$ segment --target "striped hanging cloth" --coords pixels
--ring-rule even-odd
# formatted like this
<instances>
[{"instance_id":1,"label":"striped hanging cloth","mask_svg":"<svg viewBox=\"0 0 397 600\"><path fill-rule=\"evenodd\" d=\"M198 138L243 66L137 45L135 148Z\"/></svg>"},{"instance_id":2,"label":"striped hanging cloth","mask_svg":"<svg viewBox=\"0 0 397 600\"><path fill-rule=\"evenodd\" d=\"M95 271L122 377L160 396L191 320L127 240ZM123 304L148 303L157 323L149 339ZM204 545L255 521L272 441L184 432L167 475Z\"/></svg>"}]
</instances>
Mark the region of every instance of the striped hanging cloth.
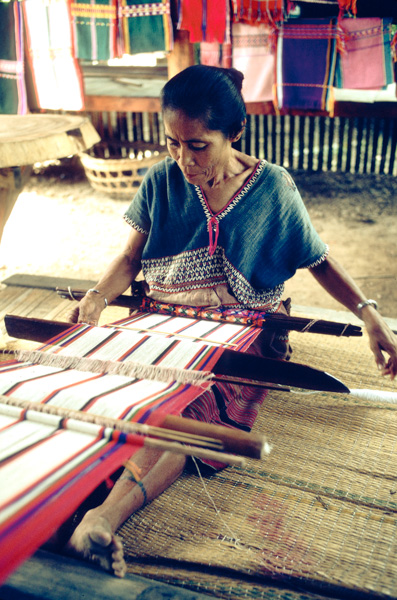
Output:
<instances>
[{"instance_id":1,"label":"striped hanging cloth","mask_svg":"<svg viewBox=\"0 0 397 600\"><path fill-rule=\"evenodd\" d=\"M259 24L256 26L248 25L244 23L233 23L232 28L232 63L233 67L239 70L244 74L243 86L242 92L246 102L252 102L271 101L273 98L273 94L275 59L274 49L272 41L274 38L274 30L271 26L264 24Z\"/></svg>"},{"instance_id":2,"label":"striped hanging cloth","mask_svg":"<svg viewBox=\"0 0 397 600\"><path fill-rule=\"evenodd\" d=\"M340 9L340 15L341 17L344 13L349 12L353 15L357 15L357 0L338 0L339 5Z\"/></svg>"},{"instance_id":3,"label":"striped hanging cloth","mask_svg":"<svg viewBox=\"0 0 397 600\"><path fill-rule=\"evenodd\" d=\"M85 60L108 60L117 57L117 0L92 0L88 2L85 0L75 0L70 1L73 31L77 58Z\"/></svg>"},{"instance_id":4,"label":"striped hanging cloth","mask_svg":"<svg viewBox=\"0 0 397 600\"><path fill-rule=\"evenodd\" d=\"M239 22L254 25L261 23L272 24L283 21L285 12L285 4L284 0L232 0L232 21L235 23Z\"/></svg>"},{"instance_id":5,"label":"striped hanging cloth","mask_svg":"<svg viewBox=\"0 0 397 600\"><path fill-rule=\"evenodd\" d=\"M42 109L79 111L84 109L84 96L82 75L75 54L72 35L70 7L67 0L23 0L22 4L28 51L28 59L33 87L33 93L29 100L30 107Z\"/></svg>"},{"instance_id":6,"label":"striped hanging cloth","mask_svg":"<svg viewBox=\"0 0 397 600\"><path fill-rule=\"evenodd\" d=\"M217 42L221 44L226 43L230 43L230 25L231 19L229 3L227 0L188 0L178 0L178 18L177 29L189 31L190 43L203 42Z\"/></svg>"},{"instance_id":7,"label":"striped hanging cloth","mask_svg":"<svg viewBox=\"0 0 397 600\"><path fill-rule=\"evenodd\" d=\"M133 54L155 52L168 52L172 50L173 46L173 28L171 18L170 0L160 0L155 2L148 0L120 0L118 9L119 49L119 54Z\"/></svg>"},{"instance_id":8,"label":"striped hanging cloth","mask_svg":"<svg viewBox=\"0 0 397 600\"><path fill-rule=\"evenodd\" d=\"M27 100L24 75L24 52L22 22L21 5L17 2L4 3L0 1L0 113L7 114L26 114L27 110Z\"/></svg>"},{"instance_id":9,"label":"striped hanging cloth","mask_svg":"<svg viewBox=\"0 0 397 600\"><path fill-rule=\"evenodd\" d=\"M275 105L278 110L296 109L307 110L325 110L333 114L333 95L332 90L335 72L337 31L336 19L303 19L298 21L281 25L277 35L276 66Z\"/></svg>"},{"instance_id":10,"label":"striped hanging cloth","mask_svg":"<svg viewBox=\"0 0 397 600\"><path fill-rule=\"evenodd\" d=\"M337 60L335 88L379 90L394 82L392 50L392 19L370 18L346 18L339 21L341 43L337 45L340 49Z\"/></svg>"}]
</instances>

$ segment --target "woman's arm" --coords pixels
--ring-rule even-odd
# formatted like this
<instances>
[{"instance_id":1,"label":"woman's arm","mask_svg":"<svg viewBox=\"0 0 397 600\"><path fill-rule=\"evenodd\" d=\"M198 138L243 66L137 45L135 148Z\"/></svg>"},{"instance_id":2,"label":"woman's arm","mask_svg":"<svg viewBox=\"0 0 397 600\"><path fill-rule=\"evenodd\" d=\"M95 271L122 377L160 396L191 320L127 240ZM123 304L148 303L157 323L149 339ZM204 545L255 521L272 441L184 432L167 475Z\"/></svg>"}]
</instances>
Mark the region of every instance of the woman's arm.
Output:
<instances>
[{"instance_id":1,"label":"woman's arm","mask_svg":"<svg viewBox=\"0 0 397 600\"><path fill-rule=\"evenodd\" d=\"M97 325L102 310L113 300L118 296L127 290L138 274L141 268L141 258L143 249L146 242L147 236L132 228L124 251L112 261L95 287L96 292L89 292L68 315L69 322L83 322L92 325Z\"/></svg>"},{"instance_id":2,"label":"woman's arm","mask_svg":"<svg viewBox=\"0 0 397 600\"><path fill-rule=\"evenodd\" d=\"M379 370L385 375L390 375L393 380L397 373L397 338L373 306L367 305L358 310L358 305L367 299L351 277L337 261L328 255L326 260L319 265L309 270L325 290L334 298L364 321L370 340L370 346ZM384 357L388 354L388 360Z\"/></svg>"}]
</instances>

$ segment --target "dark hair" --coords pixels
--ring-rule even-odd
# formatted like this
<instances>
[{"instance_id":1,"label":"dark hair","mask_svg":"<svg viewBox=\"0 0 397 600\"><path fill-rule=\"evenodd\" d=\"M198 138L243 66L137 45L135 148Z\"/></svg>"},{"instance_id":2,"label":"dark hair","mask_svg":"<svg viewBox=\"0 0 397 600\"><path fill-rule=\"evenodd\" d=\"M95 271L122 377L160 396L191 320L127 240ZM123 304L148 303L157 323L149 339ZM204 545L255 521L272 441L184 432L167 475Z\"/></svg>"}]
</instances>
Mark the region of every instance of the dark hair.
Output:
<instances>
[{"instance_id":1,"label":"dark hair","mask_svg":"<svg viewBox=\"0 0 397 600\"><path fill-rule=\"evenodd\" d=\"M194 65L180 72L166 83L161 93L162 111L169 109L183 111L189 118L202 120L208 129L221 131L227 139L233 139L242 129L246 116L245 104L241 92L244 75L235 69L227 69L203 65Z\"/></svg>"}]
</instances>

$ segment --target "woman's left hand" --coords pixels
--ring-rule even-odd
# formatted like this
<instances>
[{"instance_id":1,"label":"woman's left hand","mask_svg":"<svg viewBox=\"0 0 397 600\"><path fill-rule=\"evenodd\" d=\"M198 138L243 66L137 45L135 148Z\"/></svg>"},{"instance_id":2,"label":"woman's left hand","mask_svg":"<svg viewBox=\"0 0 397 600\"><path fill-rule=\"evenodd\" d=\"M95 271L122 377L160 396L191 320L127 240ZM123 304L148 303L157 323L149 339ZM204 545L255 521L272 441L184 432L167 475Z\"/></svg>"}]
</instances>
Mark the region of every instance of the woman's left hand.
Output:
<instances>
[{"instance_id":1,"label":"woman's left hand","mask_svg":"<svg viewBox=\"0 0 397 600\"><path fill-rule=\"evenodd\" d=\"M382 375L389 376L393 379L397 376L397 337L391 330L381 316L376 313L373 309L369 309L366 315L362 314L363 318L369 338L370 347L374 355L377 366ZM364 313L365 309L361 311Z\"/></svg>"}]
</instances>

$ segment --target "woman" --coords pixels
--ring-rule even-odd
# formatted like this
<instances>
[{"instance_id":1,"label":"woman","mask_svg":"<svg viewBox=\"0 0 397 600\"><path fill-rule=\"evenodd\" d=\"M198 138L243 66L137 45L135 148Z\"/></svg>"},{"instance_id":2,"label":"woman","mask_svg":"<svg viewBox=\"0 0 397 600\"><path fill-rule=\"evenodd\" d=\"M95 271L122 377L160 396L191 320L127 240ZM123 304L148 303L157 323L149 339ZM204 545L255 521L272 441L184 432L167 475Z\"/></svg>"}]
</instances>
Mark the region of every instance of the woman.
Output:
<instances>
[{"instance_id":1,"label":"woman","mask_svg":"<svg viewBox=\"0 0 397 600\"><path fill-rule=\"evenodd\" d=\"M396 339L376 310L373 301L368 300L348 275L329 254L328 248L314 230L296 187L286 170L235 150L232 145L242 136L246 120L245 106L241 95L242 73L199 65L184 70L166 84L162 93L163 118L169 156L150 170L125 215L132 228L124 252L112 262L94 290L88 293L71 316L70 320L96 324L104 307L128 288L142 268L145 280L146 294L153 299L184 305L264 310L271 312L286 310L282 298L284 283L299 268L307 268L327 292L364 321L378 368L382 374L394 378L397 372L397 350ZM96 561L120 577L125 571L121 543L115 535L117 528L133 513L168 487L181 473L185 465L185 457L145 449L134 455L134 462L142 471L141 483L137 485L127 471L122 475L103 504L88 512L68 542L68 550ZM217 386L204 394L185 411L184 415L248 429L252 424L265 394L253 391L248 401L238 386ZM251 351L265 355L289 358L289 345L285 339L268 339L263 335ZM234 410L237 401L240 409Z\"/></svg>"}]
</instances>

